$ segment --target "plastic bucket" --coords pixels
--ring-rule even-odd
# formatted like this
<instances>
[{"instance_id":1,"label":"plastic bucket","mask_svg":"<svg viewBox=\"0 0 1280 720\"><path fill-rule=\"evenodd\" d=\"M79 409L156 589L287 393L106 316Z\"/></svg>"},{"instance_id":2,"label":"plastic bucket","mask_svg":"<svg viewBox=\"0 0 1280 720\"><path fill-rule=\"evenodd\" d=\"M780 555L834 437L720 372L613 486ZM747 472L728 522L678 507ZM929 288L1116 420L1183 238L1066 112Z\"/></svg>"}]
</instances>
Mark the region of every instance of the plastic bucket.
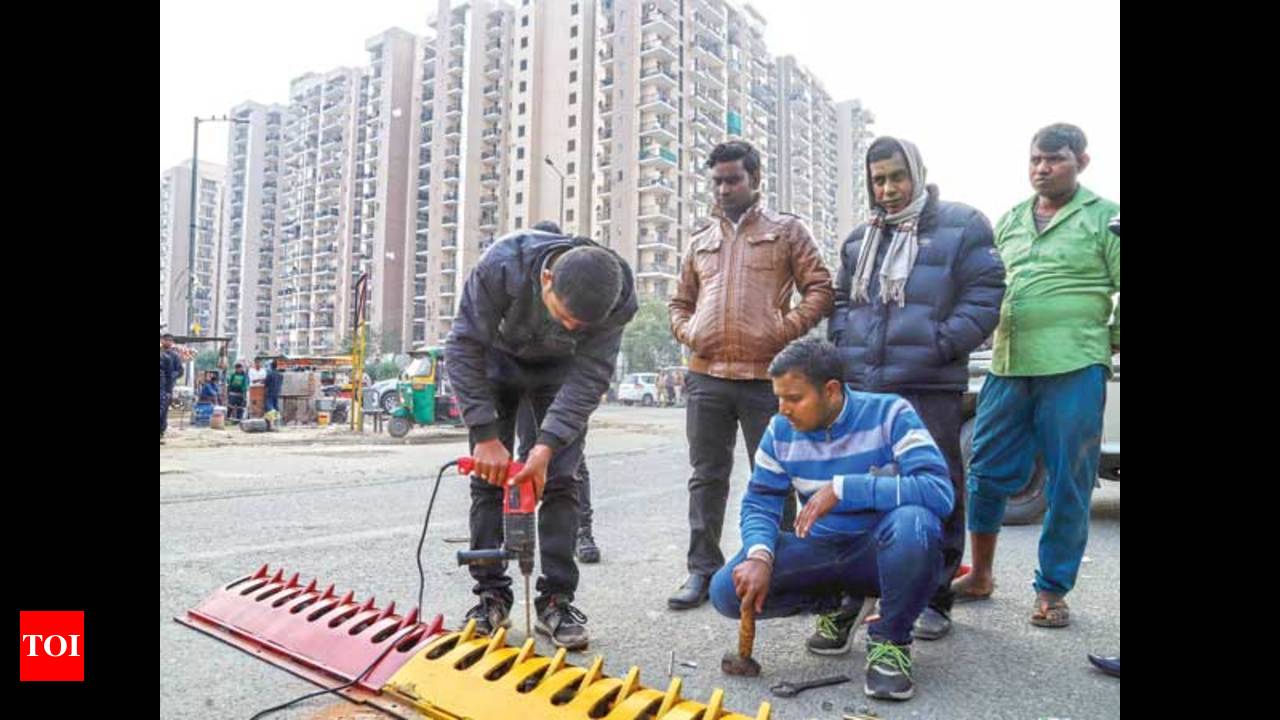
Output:
<instances>
[{"instance_id":1,"label":"plastic bucket","mask_svg":"<svg viewBox=\"0 0 1280 720\"><path fill-rule=\"evenodd\" d=\"M330 420L330 411L319 411L317 414L317 424L322 427L328 425Z\"/></svg>"}]
</instances>

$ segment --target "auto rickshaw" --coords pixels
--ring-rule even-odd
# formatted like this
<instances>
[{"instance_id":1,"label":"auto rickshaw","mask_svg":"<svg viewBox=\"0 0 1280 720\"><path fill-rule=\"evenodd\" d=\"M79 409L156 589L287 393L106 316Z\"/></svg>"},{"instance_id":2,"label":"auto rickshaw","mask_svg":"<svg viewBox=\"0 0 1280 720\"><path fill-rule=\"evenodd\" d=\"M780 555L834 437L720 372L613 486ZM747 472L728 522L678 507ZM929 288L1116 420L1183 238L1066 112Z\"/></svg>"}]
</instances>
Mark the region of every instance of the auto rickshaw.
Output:
<instances>
[{"instance_id":1,"label":"auto rickshaw","mask_svg":"<svg viewBox=\"0 0 1280 720\"><path fill-rule=\"evenodd\" d=\"M411 361L402 374L398 386L401 406L392 411L388 426L389 433L395 438L405 437L414 425L426 425L444 423L457 424L462 421L455 402L448 390L444 370L444 348L427 348L410 352Z\"/></svg>"}]
</instances>

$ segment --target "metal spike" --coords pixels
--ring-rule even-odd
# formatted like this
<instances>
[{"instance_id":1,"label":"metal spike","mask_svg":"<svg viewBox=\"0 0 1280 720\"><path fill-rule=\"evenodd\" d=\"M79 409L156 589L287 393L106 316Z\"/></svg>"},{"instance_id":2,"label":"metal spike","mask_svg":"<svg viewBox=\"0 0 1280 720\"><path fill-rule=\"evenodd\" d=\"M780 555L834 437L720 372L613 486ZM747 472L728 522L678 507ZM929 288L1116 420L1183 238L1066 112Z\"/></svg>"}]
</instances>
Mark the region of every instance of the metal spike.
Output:
<instances>
[{"instance_id":1,"label":"metal spike","mask_svg":"<svg viewBox=\"0 0 1280 720\"><path fill-rule=\"evenodd\" d=\"M723 711L724 694L724 690L716 687L713 691L708 702L707 707L703 715L703 720L717 720Z\"/></svg>"},{"instance_id":2,"label":"metal spike","mask_svg":"<svg viewBox=\"0 0 1280 720\"><path fill-rule=\"evenodd\" d=\"M616 702L620 704L636 690L639 685L639 675L640 671L638 666L632 666L625 677L617 698Z\"/></svg>"},{"instance_id":3,"label":"metal spike","mask_svg":"<svg viewBox=\"0 0 1280 720\"><path fill-rule=\"evenodd\" d=\"M580 688L584 690L602 677L603 662L603 656L597 655L581 681Z\"/></svg>"},{"instance_id":4,"label":"metal spike","mask_svg":"<svg viewBox=\"0 0 1280 720\"><path fill-rule=\"evenodd\" d=\"M493 633L488 645L485 650L484 655L486 656L498 649L505 647L506 631L506 627L500 627Z\"/></svg>"},{"instance_id":5,"label":"metal spike","mask_svg":"<svg viewBox=\"0 0 1280 720\"><path fill-rule=\"evenodd\" d=\"M680 700L680 693L682 685L682 679L679 677L673 677L656 716L660 718L667 714Z\"/></svg>"}]
</instances>

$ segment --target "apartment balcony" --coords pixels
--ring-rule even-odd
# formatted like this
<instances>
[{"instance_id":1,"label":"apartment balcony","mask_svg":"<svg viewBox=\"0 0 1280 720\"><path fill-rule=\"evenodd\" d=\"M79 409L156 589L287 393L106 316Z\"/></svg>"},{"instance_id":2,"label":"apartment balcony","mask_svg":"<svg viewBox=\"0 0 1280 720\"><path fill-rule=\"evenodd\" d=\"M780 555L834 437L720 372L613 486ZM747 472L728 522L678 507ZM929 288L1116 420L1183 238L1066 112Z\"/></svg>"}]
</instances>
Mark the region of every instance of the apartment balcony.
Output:
<instances>
[{"instance_id":1,"label":"apartment balcony","mask_svg":"<svg viewBox=\"0 0 1280 720\"><path fill-rule=\"evenodd\" d=\"M456 248L457 244L457 234L454 233L443 236L440 240L440 248L445 249Z\"/></svg>"},{"instance_id":2,"label":"apartment balcony","mask_svg":"<svg viewBox=\"0 0 1280 720\"><path fill-rule=\"evenodd\" d=\"M481 182L484 187L489 188L496 187L500 181L500 177L498 173L494 172L490 172L481 175Z\"/></svg>"},{"instance_id":3,"label":"apartment balcony","mask_svg":"<svg viewBox=\"0 0 1280 720\"><path fill-rule=\"evenodd\" d=\"M723 46L721 42L699 31L695 36L694 45L695 57L703 59L715 66L719 68L723 68L725 63Z\"/></svg>"},{"instance_id":4,"label":"apartment balcony","mask_svg":"<svg viewBox=\"0 0 1280 720\"><path fill-rule=\"evenodd\" d=\"M498 198L496 194L489 194L481 196L479 203L480 207L485 208L496 208L498 204Z\"/></svg>"},{"instance_id":5,"label":"apartment balcony","mask_svg":"<svg viewBox=\"0 0 1280 720\"><path fill-rule=\"evenodd\" d=\"M464 88L464 84L460 79L456 82L450 83L446 89L447 94L451 96L460 96L463 92Z\"/></svg>"},{"instance_id":6,"label":"apartment balcony","mask_svg":"<svg viewBox=\"0 0 1280 720\"><path fill-rule=\"evenodd\" d=\"M675 75L669 71L662 68L654 67L642 71L640 77L642 84L642 88L645 85L669 90L677 86L677 79Z\"/></svg>"},{"instance_id":7,"label":"apartment balcony","mask_svg":"<svg viewBox=\"0 0 1280 720\"><path fill-rule=\"evenodd\" d=\"M670 14L656 9L642 13L641 28L643 32L651 32L669 38L678 37L677 23Z\"/></svg>"},{"instance_id":8,"label":"apartment balcony","mask_svg":"<svg viewBox=\"0 0 1280 720\"><path fill-rule=\"evenodd\" d=\"M454 144L453 146L447 147L443 156L446 160L456 161L460 161L460 147Z\"/></svg>"},{"instance_id":9,"label":"apartment balcony","mask_svg":"<svg viewBox=\"0 0 1280 720\"><path fill-rule=\"evenodd\" d=\"M442 227L451 228L458 226L458 219L456 214L454 215L447 215L443 217L441 223Z\"/></svg>"},{"instance_id":10,"label":"apartment balcony","mask_svg":"<svg viewBox=\"0 0 1280 720\"><path fill-rule=\"evenodd\" d=\"M491 231L496 229L498 223L496 215L482 214L479 223L479 228L482 230Z\"/></svg>"},{"instance_id":11,"label":"apartment balcony","mask_svg":"<svg viewBox=\"0 0 1280 720\"><path fill-rule=\"evenodd\" d=\"M662 278L677 279L677 267L673 264L651 263L641 263L639 269L638 276L642 278L648 277L653 278Z\"/></svg>"},{"instance_id":12,"label":"apartment balcony","mask_svg":"<svg viewBox=\"0 0 1280 720\"><path fill-rule=\"evenodd\" d=\"M606 18L602 18L603 22L600 28L601 35L600 36L603 41L610 38L616 33L616 24L611 16Z\"/></svg>"},{"instance_id":13,"label":"apartment balcony","mask_svg":"<svg viewBox=\"0 0 1280 720\"><path fill-rule=\"evenodd\" d=\"M725 106L723 102L723 97L717 93L713 93L705 88L701 88L694 93L696 105L710 112L714 117L724 117L725 113Z\"/></svg>"},{"instance_id":14,"label":"apartment balcony","mask_svg":"<svg viewBox=\"0 0 1280 720\"><path fill-rule=\"evenodd\" d=\"M451 75L461 75L463 70L464 62L461 58L455 58L448 63L448 70Z\"/></svg>"},{"instance_id":15,"label":"apartment balcony","mask_svg":"<svg viewBox=\"0 0 1280 720\"><path fill-rule=\"evenodd\" d=\"M676 216L676 211L672 205L643 205L639 208L636 219L640 222L663 223L669 223L676 224L679 222Z\"/></svg>"},{"instance_id":16,"label":"apartment balcony","mask_svg":"<svg viewBox=\"0 0 1280 720\"><path fill-rule=\"evenodd\" d=\"M669 44L658 40L653 40L648 42L643 43L641 49L641 57L642 61L654 60L660 63L673 62L678 59L678 55L673 44Z\"/></svg>"},{"instance_id":17,"label":"apartment balcony","mask_svg":"<svg viewBox=\"0 0 1280 720\"><path fill-rule=\"evenodd\" d=\"M613 135L612 127L607 126L599 127L597 134L598 138L602 144L606 144L612 141Z\"/></svg>"},{"instance_id":18,"label":"apartment balcony","mask_svg":"<svg viewBox=\"0 0 1280 720\"><path fill-rule=\"evenodd\" d=\"M612 100L602 100L598 102L598 110L601 117L609 116L613 111L614 106Z\"/></svg>"},{"instance_id":19,"label":"apartment balcony","mask_svg":"<svg viewBox=\"0 0 1280 720\"><path fill-rule=\"evenodd\" d=\"M612 46L606 46L598 51L598 57L603 67L609 67L612 65L614 58L614 52Z\"/></svg>"},{"instance_id":20,"label":"apartment balcony","mask_svg":"<svg viewBox=\"0 0 1280 720\"><path fill-rule=\"evenodd\" d=\"M483 114L484 119L496 119L501 118L502 114L501 104L494 103L485 107Z\"/></svg>"},{"instance_id":21,"label":"apartment balcony","mask_svg":"<svg viewBox=\"0 0 1280 720\"><path fill-rule=\"evenodd\" d=\"M489 150L481 153L480 158L482 163L489 166L498 164L499 154L496 150Z\"/></svg>"},{"instance_id":22,"label":"apartment balcony","mask_svg":"<svg viewBox=\"0 0 1280 720\"><path fill-rule=\"evenodd\" d=\"M501 77L502 71L502 63L499 61L494 61L485 65L484 70L486 77L490 79L496 79Z\"/></svg>"},{"instance_id":23,"label":"apartment balcony","mask_svg":"<svg viewBox=\"0 0 1280 720\"><path fill-rule=\"evenodd\" d=\"M663 147L654 147L650 146L640 150L639 157L641 166L660 165L666 164L674 167L678 165L678 156L676 152L670 149Z\"/></svg>"},{"instance_id":24,"label":"apartment balcony","mask_svg":"<svg viewBox=\"0 0 1280 720\"><path fill-rule=\"evenodd\" d=\"M694 67L695 75L700 82L708 83L720 88L725 88L725 82L722 78L722 69L716 67L711 63L700 60L695 60Z\"/></svg>"},{"instance_id":25,"label":"apartment balcony","mask_svg":"<svg viewBox=\"0 0 1280 720\"><path fill-rule=\"evenodd\" d=\"M601 79L601 89L608 89L613 87L614 83L614 79L612 75L607 75Z\"/></svg>"},{"instance_id":26,"label":"apartment balcony","mask_svg":"<svg viewBox=\"0 0 1280 720\"><path fill-rule=\"evenodd\" d=\"M485 51L488 56L495 57L500 57L502 53L502 48L503 44L501 39L497 38L486 43L485 47Z\"/></svg>"},{"instance_id":27,"label":"apartment balcony","mask_svg":"<svg viewBox=\"0 0 1280 720\"><path fill-rule=\"evenodd\" d=\"M674 102L670 95L662 93L654 93L656 94L643 95L638 106L639 110L644 111L657 112L667 114L673 114L677 112Z\"/></svg>"},{"instance_id":28,"label":"apartment balcony","mask_svg":"<svg viewBox=\"0 0 1280 720\"><path fill-rule=\"evenodd\" d=\"M443 195L442 202L443 206L455 206L459 203L460 195L457 191L447 192Z\"/></svg>"},{"instance_id":29,"label":"apartment balcony","mask_svg":"<svg viewBox=\"0 0 1280 720\"><path fill-rule=\"evenodd\" d=\"M485 86L482 93L488 98L495 99L500 95L501 89L500 85L497 83L492 83L492 84Z\"/></svg>"},{"instance_id":30,"label":"apartment balcony","mask_svg":"<svg viewBox=\"0 0 1280 720\"><path fill-rule=\"evenodd\" d=\"M611 155L600 154L602 155L597 155L597 167L603 169L609 168L611 165Z\"/></svg>"},{"instance_id":31,"label":"apartment balcony","mask_svg":"<svg viewBox=\"0 0 1280 720\"><path fill-rule=\"evenodd\" d=\"M597 197L602 198L607 198L611 195L612 189L612 183L607 181L604 185L597 185L596 192Z\"/></svg>"},{"instance_id":32,"label":"apartment balcony","mask_svg":"<svg viewBox=\"0 0 1280 720\"><path fill-rule=\"evenodd\" d=\"M453 139L457 139L461 137L461 125L460 122L451 124L446 128L444 134L446 138Z\"/></svg>"},{"instance_id":33,"label":"apartment balcony","mask_svg":"<svg viewBox=\"0 0 1280 720\"><path fill-rule=\"evenodd\" d=\"M642 138L650 137L660 141L675 141L677 138L674 125L663 122L649 122L641 125L639 136Z\"/></svg>"},{"instance_id":34,"label":"apartment balcony","mask_svg":"<svg viewBox=\"0 0 1280 720\"><path fill-rule=\"evenodd\" d=\"M452 117L461 116L462 112L462 103L449 104L446 109L446 117Z\"/></svg>"},{"instance_id":35,"label":"apartment balcony","mask_svg":"<svg viewBox=\"0 0 1280 720\"><path fill-rule=\"evenodd\" d=\"M639 192L643 195L652 195L658 197L670 197L674 192L674 184L662 175L641 180L639 187Z\"/></svg>"},{"instance_id":36,"label":"apartment balcony","mask_svg":"<svg viewBox=\"0 0 1280 720\"><path fill-rule=\"evenodd\" d=\"M455 185L459 182L460 176L459 171L456 167L452 169L446 170L443 176L444 180L447 184Z\"/></svg>"},{"instance_id":37,"label":"apartment balcony","mask_svg":"<svg viewBox=\"0 0 1280 720\"><path fill-rule=\"evenodd\" d=\"M675 252L675 241L673 237L663 232L657 233L643 233L637 239L637 250L654 250Z\"/></svg>"}]
</instances>

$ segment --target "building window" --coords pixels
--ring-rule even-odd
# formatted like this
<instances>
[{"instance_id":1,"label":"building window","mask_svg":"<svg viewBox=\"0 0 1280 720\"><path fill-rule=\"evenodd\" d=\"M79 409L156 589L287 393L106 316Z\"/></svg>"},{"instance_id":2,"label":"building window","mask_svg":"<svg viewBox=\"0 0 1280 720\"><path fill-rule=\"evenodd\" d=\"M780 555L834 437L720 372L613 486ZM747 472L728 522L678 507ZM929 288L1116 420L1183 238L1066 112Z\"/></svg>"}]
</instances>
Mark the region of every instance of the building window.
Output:
<instances>
[{"instance_id":1,"label":"building window","mask_svg":"<svg viewBox=\"0 0 1280 720\"><path fill-rule=\"evenodd\" d=\"M526 36L521 38L521 48L527 48L528 46L528 37Z\"/></svg>"},{"instance_id":2,"label":"building window","mask_svg":"<svg viewBox=\"0 0 1280 720\"><path fill-rule=\"evenodd\" d=\"M576 164L573 162L568 162L566 168L566 175L574 175L575 173Z\"/></svg>"},{"instance_id":3,"label":"building window","mask_svg":"<svg viewBox=\"0 0 1280 720\"><path fill-rule=\"evenodd\" d=\"M518 106L518 115L524 115L526 111L526 104L522 102Z\"/></svg>"},{"instance_id":4,"label":"building window","mask_svg":"<svg viewBox=\"0 0 1280 720\"><path fill-rule=\"evenodd\" d=\"M569 100L570 105L577 105L577 94L575 91L574 93L570 93Z\"/></svg>"},{"instance_id":5,"label":"building window","mask_svg":"<svg viewBox=\"0 0 1280 720\"><path fill-rule=\"evenodd\" d=\"M522 17L521 22L521 26L524 27L528 27L529 22L529 18L528 15L526 15Z\"/></svg>"},{"instance_id":6,"label":"building window","mask_svg":"<svg viewBox=\"0 0 1280 720\"><path fill-rule=\"evenodd\" d=\"M524 177L524 173L523 169L518 169L516 173L516 181L519 182L523 181Z\"/></svg>"},{"instance_id":7,"label":"building window","mask_svg":"<svg viewBox=\"0 0 1280 720\"><path fill-rule=\"evenodd\" d=\"M575 127L576 125L576 115L571 115L569 118L568 127Z\"/></svg>"},{"instance_id":8,"label":"building window","mask_svg":"<svg viewBox=\"0 0 1280 720\"><path fill-rule=\"evenodd\" d=\"M569 208L566 212L566 222L574 222L574 210Z\"/></svg>"},{"instance_id":9,"label":"building window","mask_svg":"<svg viewBox=\"0 0 1280 720\"><path fill-rule=\"evenodd\" d=\"M566 190L566 198L570 199L574 198L575 194L575 186L569 185Z\"/></svg>"},{"instance_id":10,"label":"building window","mask_svg":"<svg viewBox=\"0 0 1280 720\"><path fill-rule=\"evenodd\" d=\"M523 146L517 149L517 159L524 159L525 155L525 150Z\"/></svg>"},{"instance_id":11,"label":"building window","mask_svg":"<svg viewBox=\"0 0 1280 720\"><path fill-rule=\"evenodd\" d=\"M571 71L569 77L569 81L571 84L577 82L578 78L578 73L575 69L575 71Z\"/></svg>"},{"instance_id":12,"label":"building window","mask_svg":"<svg viewBox=\"0 0 1280 720\"><path fill-rule=\"evenodd\" d=\"M521 191L516 193L515 203L518 205L523 204L523 194Z\"/></svg>"},{"instance_id":13,"label":"building window","mask_svg":"<svg viewBox=\"0 0 1280 720\"><path fill-rule=\"evenodd\" d=\"M568 152L574 152L576 148L576 140L570 139L568 142L567 148Z\"/></svg>"},{"instance_id":14,"label":"building window","mask_svg":"<svg viewBox=\"0 0 1280 720\"><path fill-rule=\"evenodd\" d=\"M571 7L571 15L577 15L579 12L579 3L573 3Z\"/></svg>"},{"instance_id":15,"label":"building window","mask_svg":"<svg viewBox=\"0 0 1280 720\"><path fill-rule=\"evenodd\" d=\"M517 217L515 221L515 227L520 229L523 225L523 218L521 217Z\"/></svg>"},{"instance_id":16,"label":"building window","mask_svg":"<svg viewBox=\"0 0 1280 720\"><path fill-rule=\"evenodd\" d=\"M523 138L525 135L525 125L524 127L523 125L518 127L518 137Z\"/></svg>"},{"instance_id":17,"label":"building window","mask_svg":"<svg viewBox=\"0 0 1280 720\"><path fill-rule=\"evenodd\" d=\"M577 25L571 27L570 37L575 39L578 35L578 26Z\"/></svg>"},{"instance_id":18,"label":"building window","mask_svg":"<svg viewBox=\"0 0 1280 720\"><path fill-rule=\"evenodd\" d=\"M519 92L523 93L527 91L527 81L520 81L519 86Z\"/></svg>"},{"instance_id":19,"label":"building window","mask_svg":"<svg viewBox=\"0 0 1280 720\"><path fill-rule=\"evenodd\" d=\"M523 71L527 70L527 60L522 59L520 62L520 70Z\"/></svg>"},{"instance_id":20,"label":"building window","mask_svg":"<svg viewBox=\"0 0 1280 720\"><path fill-rule=\"evenodd\" d=\"M578 56L578 49L573 47L570 51L569 59L572 61L577 60Z\"/></svg>"}]
</instances>

